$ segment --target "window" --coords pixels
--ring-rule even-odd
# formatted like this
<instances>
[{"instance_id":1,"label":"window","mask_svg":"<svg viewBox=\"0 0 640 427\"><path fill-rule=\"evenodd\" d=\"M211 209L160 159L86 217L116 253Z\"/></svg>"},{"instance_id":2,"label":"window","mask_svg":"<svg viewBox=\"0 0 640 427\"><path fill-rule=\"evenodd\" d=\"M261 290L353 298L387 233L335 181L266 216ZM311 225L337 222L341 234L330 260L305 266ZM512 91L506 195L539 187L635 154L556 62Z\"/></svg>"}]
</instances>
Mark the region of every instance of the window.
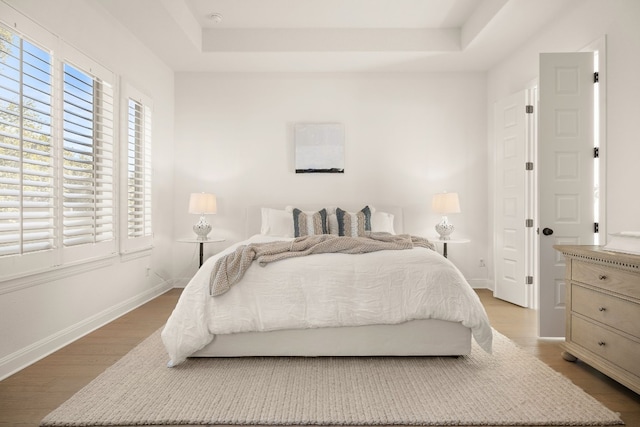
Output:
<instances>
[{"instance_id":1,"label":"window","mask_svg":"<svg viewBox=\"0 0 640 427\"><path fill-rule=\"evenodd\" d=\"M56 53L32 42L13 30L0 26L0 264L1 276L10 276L107 255L115 251L114 208L114 104L113 75L65 44L51 41L51 45L60 47Z\"/></svg>"},{"instance_id":2,"label":"window","mask_svg":"<svg viewBox=\"0 0 640 427\"><path fill-rule=\"evenodd\" d=\"M52 59L49 52L0 27L0 238L0 256L16 255L51 249L54 247L55 232L54 155L51 124L52 118Z\"/></svg>"},{"instance_id":3,"label":"window","mask_svg":"<svg viewBox=\"0 0 640 427\"><path fill-rule=\"evenodd\" d=\"M127 125L126 134L127 147L126 154L126 193L127 199L125 204L127 209L126 215L127 221L126 236L123 235L122 244L123 252L145 248L151 246L152 230L152 202L151 198L152 182L152 136L151 132L152 116L151 101L131 87L127 86L123 89L126 101L126 121Z\"/></svg>"},{"instance_id":4,"label":"window","mask_svg":"<svg viewBox=\"0 0 640 427\"><path fill-rule=\"evenodd\" d=\"M92 76L68 64L63 64L63 160L62 164L63 212L63 246L72 246L114 239L113 186L113 92L110 86L98 78Z\"/></svg>"}]
</instances>

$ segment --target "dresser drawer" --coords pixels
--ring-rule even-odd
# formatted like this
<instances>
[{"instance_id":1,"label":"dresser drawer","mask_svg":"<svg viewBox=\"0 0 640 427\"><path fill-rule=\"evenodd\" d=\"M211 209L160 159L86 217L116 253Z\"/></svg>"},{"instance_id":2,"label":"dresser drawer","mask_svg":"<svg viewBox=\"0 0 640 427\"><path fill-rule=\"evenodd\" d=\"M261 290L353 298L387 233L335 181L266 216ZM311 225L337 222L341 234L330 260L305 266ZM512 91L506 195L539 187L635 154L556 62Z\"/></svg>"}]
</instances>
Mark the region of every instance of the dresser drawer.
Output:
<instances>
[{"instance_id":1,"label":"dresser drawer","mask_svg":"<svg viewBox=\"0 0 640 427\"><path fill-rule=\"evenodd\" d=\"M603 288L618 293L636 298L640 298L640 276L631 272L620 270L606 266L593 264L581 261L573 260L571 271L571 280Z\"/></svg>"},{"instance_id":2,"label":"dresser drawer","mask_svg":"<svg viewBox=\"0 0 640 427\"><path fill-rule=\"evenodd\" d=\"M615 333L605 329L595 324L576 316L572 316L571 325L571 341L580 346L592 352L639 377L640 375L640 363L638 363L638 355L640 355L640 343L633 341Z\"/></svg>"},{"instance_id":3,"label":"dresser drawer","mask_svg":"<svg viewBox=\"0 0 640 427\"><path fill-rule=\"evenodd\" d=\"M573 284L571 296L571 308L573 312L579 313L585 316L637 337L640 337L640 305L633 302L618 298L577 285Z\"/></svg>"}]
</instances>

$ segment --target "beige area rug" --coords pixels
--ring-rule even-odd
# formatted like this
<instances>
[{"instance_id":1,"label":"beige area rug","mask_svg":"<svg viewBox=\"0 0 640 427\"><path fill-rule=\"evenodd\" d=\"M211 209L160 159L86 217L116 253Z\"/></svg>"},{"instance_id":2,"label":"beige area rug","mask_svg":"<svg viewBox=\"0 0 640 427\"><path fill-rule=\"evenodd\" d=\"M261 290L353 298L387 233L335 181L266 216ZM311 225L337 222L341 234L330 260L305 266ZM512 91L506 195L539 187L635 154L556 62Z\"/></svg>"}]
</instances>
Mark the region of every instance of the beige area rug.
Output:
<instances>
[{"instance_id":1,"label":"beige area rug","mask_svg":"<svg viewBox=\"0 0 640 427\"><path fill-rule=\"evenodd\" d=\"M157 331L151 336L43 420L42 425L139 425L156 424L327 425L608 425L623 424L619 417L548 366L518 347L507 338L494 331L494 355L487 354L474 344L471 356L458 358L423 357L321 358L271 358L191 359L175 368L166 368L167 357Z\"/></svg>"}]
</instances>

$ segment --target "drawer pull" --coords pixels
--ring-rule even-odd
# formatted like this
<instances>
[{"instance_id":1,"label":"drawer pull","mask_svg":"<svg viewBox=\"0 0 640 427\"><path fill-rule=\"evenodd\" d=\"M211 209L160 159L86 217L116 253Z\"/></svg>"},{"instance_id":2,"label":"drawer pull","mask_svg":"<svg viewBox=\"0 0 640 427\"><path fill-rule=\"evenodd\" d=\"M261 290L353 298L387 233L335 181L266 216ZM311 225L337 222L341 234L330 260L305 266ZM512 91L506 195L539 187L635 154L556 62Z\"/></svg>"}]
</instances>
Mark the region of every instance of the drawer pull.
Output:
<instances>
[{"instance_id":1,"label":"drawer pull","mask_svg":"<svg viewBox=\"0 0 640 427\"><path fill-rule=\"evenodd\" d=\"M602 312L606 311L606 307L600 307L597 309L601 312Z\"/></svg>"},{"instance_id":2,"label":"drawer pull","mask_svg":"<svg viewBox=\"0 0 640 427\"><path fill-rule=\"evenodd\" d=\"M607 344L603 341L599 341L598 344L598 345L602 347L606 345Z\"/></svg>"},{"instance_id":3,"label":"drawer pull","mask_svg":"<svg viewBox=\"0 0 640 427\"><path fill-rule=\"evenodd\" d=\"M602 275L602 274L598 276L599 278L599 280L603 280L607 279L607 276L606 275Z\"/></svg>"}]
</instances>

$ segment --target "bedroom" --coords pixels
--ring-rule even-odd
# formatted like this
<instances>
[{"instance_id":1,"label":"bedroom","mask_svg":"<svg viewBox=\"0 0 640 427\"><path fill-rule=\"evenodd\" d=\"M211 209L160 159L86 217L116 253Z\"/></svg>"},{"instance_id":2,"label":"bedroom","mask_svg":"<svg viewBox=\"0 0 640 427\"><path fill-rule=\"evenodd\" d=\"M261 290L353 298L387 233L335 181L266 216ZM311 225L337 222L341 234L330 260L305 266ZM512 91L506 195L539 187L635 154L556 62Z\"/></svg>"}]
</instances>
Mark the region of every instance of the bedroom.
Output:
<instances>
[{"instance_id":1,"label":"bedroom","mask_svg":"<svg viewBox=\"0 0 640 427\"><path fill-rule=\"evenodd\" d=\"M451 73L448 69L407 73L385 68L372 72L277 72L270 73L204 72L171 69L108 12L104 1L3 1L3 10L10 5L42 26L39 30L53 33L116 74L138 90L153 97L154 127L154 232L153 249L83 265L4 280L0 285L0 342L1 378L174 286L182 286L197 269L196 247L175 241L190 234L195 217L187 213L189 192L209 191L218 195L218 213L211 218L216 234L226 239L225 245L244 237L244 217L247 206L321 202L370 201L404 207L406 231L429 234L439 218L429 209L431 195L446 190L459 192L463 211L454 218L458 233L471 242L450 248L450 256L474 287L492 289L493 185L491 110L495 101L523 88L536 77L539 51L577 51L606 34L608 83L607 226L610 231L639 229L640 200L625 189L640 178L633 162L640 155L634 118L640 113L636 98L640 90L635 71L640 63L639 6L636 1L568 1L552 20L522 41L522 45L489 65ZM301 121L339 121L345 124L347 171L343 176L295 176L292 172L291 125ZM478 267L478 259L484 259L488 268ZM222 248L210 246L207 255Z\"/></svg>"}]
</instances>

